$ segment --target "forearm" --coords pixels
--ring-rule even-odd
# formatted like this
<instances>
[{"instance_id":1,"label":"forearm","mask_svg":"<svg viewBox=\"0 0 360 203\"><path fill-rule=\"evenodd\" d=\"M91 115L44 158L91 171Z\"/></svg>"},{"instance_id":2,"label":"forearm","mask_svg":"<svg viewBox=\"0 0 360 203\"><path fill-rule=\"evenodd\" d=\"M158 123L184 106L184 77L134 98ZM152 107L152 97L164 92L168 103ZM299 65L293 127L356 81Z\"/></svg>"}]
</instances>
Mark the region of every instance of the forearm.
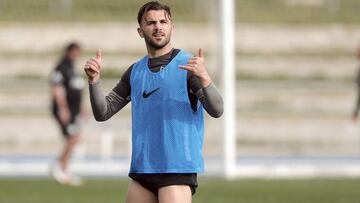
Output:
<instances>
[{"instance_id":1,"label":"forearm","mask_svg":"<svg viewBox=\"0 0 360 203\"><path fill-rule=\"evenodd\" d=\"M93 113L94 116L97 121L104 121L109 119L110 118L127 104L128 102L127 100L121 97L114 92L112 91L105 97L101 88L100 82L98 82L94 84L89 84L89 89L91 105Z\"/></svg>"},{"instance_id":2,"label":"forearm","mask_svg":"<svg viewBox=\"0 0 360 203\"><path fill-rule=\"evenodd\" d=\"M221 96L215 85L212 83L211 83L206 87L202 88L196 92L196 96L198 97L204 108L210 116L217 118L220 117L223 113L223 101Z\"/></svg>"}]
</instances>

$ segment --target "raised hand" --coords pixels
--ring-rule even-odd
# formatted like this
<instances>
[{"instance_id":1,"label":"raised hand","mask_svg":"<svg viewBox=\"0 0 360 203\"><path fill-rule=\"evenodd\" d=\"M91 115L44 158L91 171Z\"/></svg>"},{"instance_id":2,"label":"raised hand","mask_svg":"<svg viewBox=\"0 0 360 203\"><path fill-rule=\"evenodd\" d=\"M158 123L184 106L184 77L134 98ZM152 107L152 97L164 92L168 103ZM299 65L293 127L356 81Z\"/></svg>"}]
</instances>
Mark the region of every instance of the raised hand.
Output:
<instances>
[{"instance_id":1,"label":"raised hand","mask_svg":"<svg viewBox=\"0 0 360 203\"><path fill-rule=\"evenodd\" d=\"M96 53L96 57L94 58L90 58L86 63L84 69L85 72L88 77L89 82L92 83L92 84L97 82L100 78L100 71L102 63L102 60L101 51L99 48Z\"/></svg>"},{"instance_id":2,"label":"raised hand","mask_svg":"<svg viewBox=\"0 0 360 203\"><path fill-rule=\"evenodd\" d=\"M198 54L198 56L191 57L188 61L187 65L181 65L178 67L189 71L200 79L201 82L203 87L207 87L211 83L211 79L206 69L205 64L205 60L203 50L204 49L200 48Z\"/></svg>"}]
</instances>

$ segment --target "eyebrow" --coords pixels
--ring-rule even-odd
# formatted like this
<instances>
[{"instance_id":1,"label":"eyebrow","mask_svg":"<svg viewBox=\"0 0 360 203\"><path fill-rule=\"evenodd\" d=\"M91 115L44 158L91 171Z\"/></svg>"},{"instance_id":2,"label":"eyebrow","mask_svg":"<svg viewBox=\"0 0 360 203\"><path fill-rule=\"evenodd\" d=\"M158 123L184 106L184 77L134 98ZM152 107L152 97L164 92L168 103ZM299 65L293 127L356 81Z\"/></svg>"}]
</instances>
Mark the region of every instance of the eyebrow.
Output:
<instances>
[{"instance_id":1,"label":"eyebrow","mask_svg":"<svg viewBox=\"0 0 360 203\"><path fill-rule=\"evenodd\" d=\"M170 19L163 18L165 19L155 20L150 20L144 19L146 23L153 23L158 21L161 22L167 21L166 22L170 21Z\"/></svg>"},{"instance_id":2,"label":"eyebrow","mask_svg":"<svg viewBox=\"0 0 360 203\"><path fill-rule=\"evenodd\" d=\"M156 21L154 20L146 20L143 22L147 25L157 24L156 23Z\"/></svg>"}]
</instances>

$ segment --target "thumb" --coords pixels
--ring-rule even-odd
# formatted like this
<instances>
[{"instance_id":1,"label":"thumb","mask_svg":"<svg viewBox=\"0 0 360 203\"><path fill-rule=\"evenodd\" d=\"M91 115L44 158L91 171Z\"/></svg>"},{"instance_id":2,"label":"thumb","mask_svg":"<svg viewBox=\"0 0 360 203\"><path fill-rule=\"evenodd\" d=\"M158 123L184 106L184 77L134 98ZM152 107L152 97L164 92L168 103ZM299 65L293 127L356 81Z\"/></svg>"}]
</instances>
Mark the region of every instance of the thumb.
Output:
<instances>
[{"instance_id":1,"label":"thumb","mask_svg":"<svg viewBox=\"0 0 360 203\"><path fill-rule=\"evenodd\" d=\"M101 51L99 48L96 53L96 59L101 60Z\"/></svg>"},{"instance_id":2,"label":"thumb","mask_svg":"<svg viewBox=\"0 0 360 203\"><path fill-rule=\"evenodd\" d=\"M202 48L200 48L198 53L198 57L203 58L204 58L204 53Z\"/></svg>"}]
</instances>

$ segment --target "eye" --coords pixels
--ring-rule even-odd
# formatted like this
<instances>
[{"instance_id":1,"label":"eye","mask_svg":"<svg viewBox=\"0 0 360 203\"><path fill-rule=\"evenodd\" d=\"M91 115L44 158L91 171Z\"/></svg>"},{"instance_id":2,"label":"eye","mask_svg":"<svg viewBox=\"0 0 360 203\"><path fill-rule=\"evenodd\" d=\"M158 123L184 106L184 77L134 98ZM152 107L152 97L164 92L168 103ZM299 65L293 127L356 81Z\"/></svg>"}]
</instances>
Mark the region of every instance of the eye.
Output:
<instances>
[{"instance_id":1,"label":"eye","mask_svg":"<svg viewBox=\"0 0 360 203\"><path fill-rule=\"evenodd\" d=\"M155 21L147 21L147 25L151 25L155 24Z\"/></svg>"}]
</instances>

